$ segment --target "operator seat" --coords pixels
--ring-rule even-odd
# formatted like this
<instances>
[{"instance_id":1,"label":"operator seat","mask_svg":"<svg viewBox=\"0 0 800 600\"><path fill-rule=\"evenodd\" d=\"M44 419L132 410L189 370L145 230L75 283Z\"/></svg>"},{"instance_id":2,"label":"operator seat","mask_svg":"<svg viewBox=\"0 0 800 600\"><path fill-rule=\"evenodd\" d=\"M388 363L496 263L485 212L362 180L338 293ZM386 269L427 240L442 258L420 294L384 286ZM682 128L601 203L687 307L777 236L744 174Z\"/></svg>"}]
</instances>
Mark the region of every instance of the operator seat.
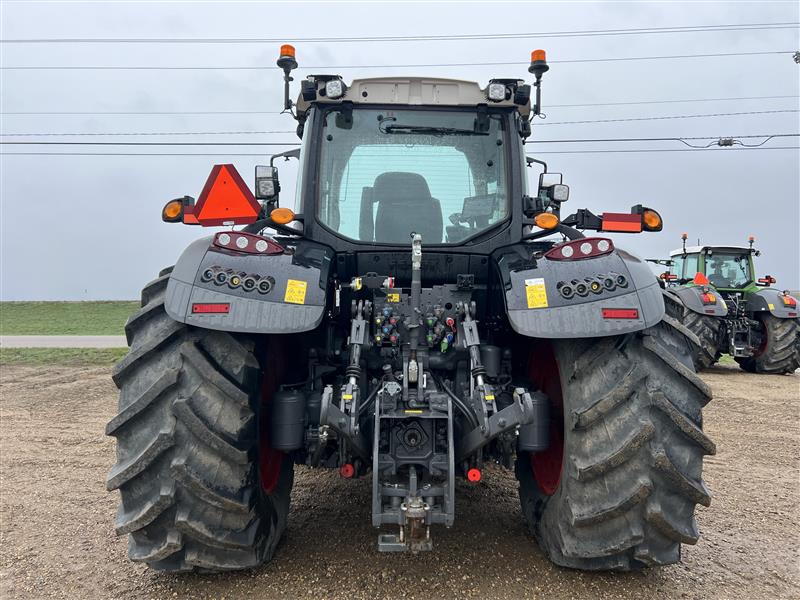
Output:
<instances>
[{"instance_id":1,"label":"operator seat","mask_svg":"<svg viewBox=\"0 0 800 600\"><path fill-rule=\"evenodd\" d=\"M405 244L410 243L410 233L415 232L422 235L423 243L441 243L443 226L440 202L431 196L427 181L419 174L407 172L386 172L376 178L371 191L372 200L378 204L375 220L374 240L378 242Z\"/></svg>"}]
</instances>

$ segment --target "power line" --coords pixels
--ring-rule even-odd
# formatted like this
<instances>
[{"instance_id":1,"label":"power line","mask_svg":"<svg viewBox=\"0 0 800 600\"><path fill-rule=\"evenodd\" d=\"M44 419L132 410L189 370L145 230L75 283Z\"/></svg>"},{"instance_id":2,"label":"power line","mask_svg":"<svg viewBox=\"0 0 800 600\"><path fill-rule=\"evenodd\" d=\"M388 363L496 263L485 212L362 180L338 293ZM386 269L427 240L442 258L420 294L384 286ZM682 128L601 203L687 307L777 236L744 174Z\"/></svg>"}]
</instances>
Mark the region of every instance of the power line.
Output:
<instances>
[{"instance_id":1,"label":"power line","mask_svg":"<svg viewBox=\"0 0 800 600\"><path fill-rule=\"evenodd\" d=\"M277 67L273 65L249 66L179 66L149 65L17 65L0 67L0 70L105 70L138 71L148 70L159 71L184 71L207 70L240 71L278 71ZM794 50L782 50L780 51L764 51L667 55L593 58L583 59L559 59L547 61L551 64L569 64L661 60L751 56L793 54ZM487 62L437 63L351 65L323 65L301 66L305 70L379 69L407 68L456 67L502 66L528 66L530 62L514 61L494 61Z\"/></svg>"},{"instance_id":2,"label":"power line","mask_svg":"<svg viewBox=\"0 0 800 600\"><path fill-rule=\"evenodd\" d=\"M147 153L143 152L135 153L77 152L2 152L0 156L141 156L145 157L160 156L235 157L266 157L269 155L262 153ZM664 152L696 152L705 153L718 152L722 153L755 151L760 150L800 150L800 146L774 146L772 147L714 149L693 149L689 148L667 149L614 150L612 149L592 150L556 151L543 151L530 155L535 156L545 154L594 154L617 153L641 153Z\"/></svg>"},{"instance_id":3,"label":"power line","mask_svg":"<svg viewBox=\"0 0 800 600\"><path fill-rule=\"evenodd\" d=\"M320 43L385 42L460 41L495 39L510 39L636 35L756 30L788 29L797 27L800 23L796 22L774 22L772 23L741 23L709 25L613 29L595 30L548 31L521 33L463 34L433 35L340 37L314 37L300 38L287 36L282 38L16 38L0 40L0 43L11 44L76 43L172 43L238 44L243 43Z\"/></svg>"},{"instance_id":4,"label":"power line","mask_svg":"<svg viewBox=\"0 0 800 600\"><path fill-rule=\"evenodd\" d=\"M286 114L282 111L232 110L219 110L215 111L49 111L20 111L0 112L0 116L51 115L112 115L116 116L129 115L260 115L275 115ZM548 104L548 108L574 108L608 106L641 105L700 102L793 99L800 98L800 95L793 95L754 96L746 97L726 97L681 99L651 100L606 102L595 102L572 104Z\"/></svg>"},{"instance_id":5,"label":"power line","mask_svg":"<svg viewBox=\"0 0 800 600\"><path fill-rule=\"evenodd\" d=\"M680 115L657 116L645 117L634 117L610 119L569 121L553 122L537 122L535 126L552 125L581 124L609 123L616 122L639 121L661 120L695 118L705 118L764 114L789 113L795 113L800 112L798 109L782 109L778 110L733 112L723 113Z\"/></svg>"}]
</instances>

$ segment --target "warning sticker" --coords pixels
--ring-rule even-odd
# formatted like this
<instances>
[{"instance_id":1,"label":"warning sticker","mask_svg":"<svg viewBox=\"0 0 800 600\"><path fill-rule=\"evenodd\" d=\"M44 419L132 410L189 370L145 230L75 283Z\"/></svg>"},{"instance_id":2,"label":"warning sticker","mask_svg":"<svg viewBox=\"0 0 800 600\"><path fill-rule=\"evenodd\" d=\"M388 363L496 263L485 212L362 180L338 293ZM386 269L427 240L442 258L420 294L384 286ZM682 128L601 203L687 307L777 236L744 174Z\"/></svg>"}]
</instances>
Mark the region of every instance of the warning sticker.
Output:
<instances>
[{"instance_id":1,"label":"warning sticker","mask_svg":"<svg viewBox=\"0 0 800 600\"><path fill-rule=\"evenodd\" d=\"M387 293L386 298L387 302L392 303L399 303L400 301L400 294L398 293Z\"/></svg>"},{"instance_id":2,"label":"warning sticker","mask_svg":"<svg viewBox=\"0 0 800 600\"><path fill-rule=\"evenodd\" d=\"M771 311L774 310L775 307L773 303L768 303L768 306Z\"/></svg>"},{"instance_id":3,"label":"warning sticker","mask_svg":"<svg viewBox=\"0 0 800 600\"><path fill-rule=\"evenodd\" d=\"M301 304L305 304L305 300L307 288L307 282L298 280L288 279L284 300L286 303Z\"/></svg>"},{"instance_id":4,"label":"warning sticker","mask_svg":"<svg viewBox=\"0 0 800 600\"><path fill-rule=\"evenodd\" d=\"M528 308L544 308L548 307L548 303L545 282L543 278L525 279L525 288Z\"/></svg>"}]
</instances>

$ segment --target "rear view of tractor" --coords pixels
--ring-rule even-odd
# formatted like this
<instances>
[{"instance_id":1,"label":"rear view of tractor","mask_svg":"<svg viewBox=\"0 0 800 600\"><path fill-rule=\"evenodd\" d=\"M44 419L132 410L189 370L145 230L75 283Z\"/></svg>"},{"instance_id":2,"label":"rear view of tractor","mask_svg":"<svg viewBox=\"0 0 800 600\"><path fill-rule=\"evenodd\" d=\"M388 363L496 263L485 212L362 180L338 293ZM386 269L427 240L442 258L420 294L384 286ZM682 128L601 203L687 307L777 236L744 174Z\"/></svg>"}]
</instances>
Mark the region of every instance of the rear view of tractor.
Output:
<instances>
[{"instance_id":1,"label":"rear view of tractor","mask_svg":"<svg viewBox=\"0 0 800 600\"><path fill-rule=\"evenodd\" d=\"M671 252L669 261L656 261L670 268L659 277L668 285L665 291L677 301L669 304L674 317L678 319L700 339L694 359L696 370L708 368L718 361L723 353L730 354L745 371L757 373L788 374L800 368L800 329L798 318L798 299L786 291L780 291L769 287L777 281L770 275L756 279L754 260L761 253L753 247L755 239L750 237L748 246L686 246L686 234L683 235L683 248Z\"/></svg>"},{"instance_id":2,"label":"rear view of tractor","mask_svg":"<svg viewBox=\"0 0 800 600\"><path fill-rule=\"evenodd\" d=\"M253 567L271 558L286 527L295 465L336 471L345 479L369 478L372 490L371 515L380 552L435 551L436 530L453 525L458 513L457 485L492 485L483 468L491 462L516 471L523 517L544 552L557 564L573 568L626 570L678 562L682 544L698 542L695 504L710 505L710 496L701 478L703 457L716 449L702 431L702 409L711 395L691 366L698 338L665 312L666 297L645 263L602 234L660 231L660 214L638 203L627 213L593 213L585 208L561 217L570 193L561 176L525 153L532 117L540 113L540 82L548 67L542 50L532 54L533 87L520 79L491 79L486 86L450 79L394 77L345 81L333 74L304 78L296 103L289 96L295 48L283 46L278 64L285 71L285 107L297 120L301 146L256 168L254 195L232 165L216 165L198 199L186 196L165 205L164 221L227 228L198 240L142 291L142 307L126 324L130 351L113 373L120 391L119 412L106 429L117 441L117 459L106 485L122 494L115 531L129 535L129 557L165 571L226 570ZM280 204L277 158L300 160L296 209ZM529 192L528 173L539 170L536 187Z\"/></svg>"}]
</instances>

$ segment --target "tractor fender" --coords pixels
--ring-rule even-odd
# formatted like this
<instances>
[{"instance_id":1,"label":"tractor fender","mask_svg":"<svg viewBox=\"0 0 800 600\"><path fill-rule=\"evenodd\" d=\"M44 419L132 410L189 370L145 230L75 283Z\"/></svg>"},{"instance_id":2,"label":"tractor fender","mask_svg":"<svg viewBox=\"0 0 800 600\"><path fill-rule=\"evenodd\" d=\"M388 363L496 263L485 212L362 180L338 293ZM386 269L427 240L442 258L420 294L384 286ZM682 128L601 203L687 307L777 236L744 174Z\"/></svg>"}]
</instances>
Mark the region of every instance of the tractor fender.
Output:
<instances>
[{"instance_id":1,"label":"tractor fender","mask_svg":"<svg viewBox=\"0 0 800 600\"><path fill-rule=\"evenodd\" d=\"M640 259L618 248L609 254L578 260L549 260L517 244L495 256L495 260L505 287L506 310L511 327L522 335L546 338L580 338L616 335L639 331L657 324L664 315L663 292L649 267ZM577 293L568 298L562 291L565 285L574 287L581 282L603 281L622 276L626 284L603 289L596 293L590 291L582 296Z\"/></svg>"},{"instance_id":2,"label":"tractor fender","mask_svg":"<svg viewBox=\"0 0 800 600\"><path fill-rule=\"evenodd\" d=\"M213 236L199 239L189 245L180 257L170 275L166 291L165 310L176 321L203 328L242 333L294 333L312 330L321 323L326 307L326 287L333 253L327 247L303 240L281 241L284 253L271 255L244 254L213 246ZM241 280L252 275L259 281L266 279L269 283L269 291L247 290L241 285L220 284L202 276L210 269L214 272L227 271ZM222 312L200 312L210 308ZM200 305L217 305L208 308Z\"/></svg>"},{"instance_id":3,"label":"tractor fender","mask_svg":"<svg viewBox=\"0 0 800 600\"><path fill-rule=\"evenodd\" d=\"M784 294L776 289L767 288L758 291L749 296L747 303L747 312L755 314L768 312L778 318L798 318L798 305L800 305L800 300L794 295L797 305L793 307L785 305L783 301Z\"/></svg>"},{"instance_id":4,"label":"tractor fender","mask_svg":"<svg viewBox=\"0 0 800 600\"><path fill-rule=\"evenodd\" d=\"M714 304L704 305L702 300L703 288L699 286L682 286L668 289L667 292L677 296L678 298L685 307L693 312L706 316L719 317L725 317L728 313L727 307L721 295L712 288L708 290L715 295L718 301Z\"/></svg>"}]
</instances>

